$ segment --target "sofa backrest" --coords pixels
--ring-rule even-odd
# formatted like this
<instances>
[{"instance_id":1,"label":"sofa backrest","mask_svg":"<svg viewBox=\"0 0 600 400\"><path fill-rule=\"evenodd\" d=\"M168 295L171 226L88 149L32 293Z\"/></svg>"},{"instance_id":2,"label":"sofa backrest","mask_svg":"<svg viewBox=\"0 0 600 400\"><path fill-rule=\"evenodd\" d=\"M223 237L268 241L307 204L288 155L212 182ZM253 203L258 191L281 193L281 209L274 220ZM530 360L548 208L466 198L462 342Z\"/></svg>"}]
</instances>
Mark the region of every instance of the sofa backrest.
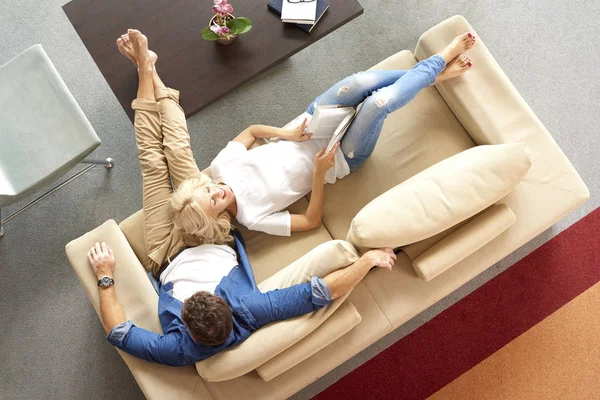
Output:
<instances>
[{"instance_id":1,"label":"sofa backrest","mask_svg":"<svg viewBox=\"0 0 600 400\"><path fill-rule=\"evenodd\" d=\"M407 105L388 116L373 154L359 169L332 185L326 185L323 215L323 222L334 239L345 239L352 219L368 203L384 192L438 162L475 145L434 87L430 87L423 90ZM417 62L410 51L402 51L376 65L371 69L410 69Z\"/></svg>"}]
</instances>

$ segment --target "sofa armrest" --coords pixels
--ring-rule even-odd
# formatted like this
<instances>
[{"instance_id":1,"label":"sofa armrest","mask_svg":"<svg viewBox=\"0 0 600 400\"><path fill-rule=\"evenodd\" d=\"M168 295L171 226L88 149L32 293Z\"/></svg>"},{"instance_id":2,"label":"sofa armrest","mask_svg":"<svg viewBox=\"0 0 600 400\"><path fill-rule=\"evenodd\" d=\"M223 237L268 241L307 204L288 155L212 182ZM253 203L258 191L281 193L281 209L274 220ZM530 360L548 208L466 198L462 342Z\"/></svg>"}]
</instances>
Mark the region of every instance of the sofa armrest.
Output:
<instances>
[{"instance_id":1,"label":"sofa armrest","mask_svg":"<svg viewBox=\"0 0 600 400\"><path fill-rule=\"evenodd\" d=\"M516 220L515 215L509 207L503 204L495 204L471 220L466 224L438 242L413 261L413 267L419 276L426 281L431 280L478 250L487 244L514 224Z\"/></svg>"},{"instance_id":2,"label":"sofa armrest","mask_svg":"<svg viewBox=\"0 0 600 400\"><path fill-rule=\"evenodd\" d=\"M532 167L523 181L564 191L570 192L582 202L589 198L589 191L574 168L546 129L516 89L489 51L482 39L463 16L454 16L425 32L420 38L414 54L418 60L422 60L440 51L456 36L465 32L473 32L478 38L475 47L468 51L474 66L463 76L435 85L438 91L469 134L478 145L517 142L526 142L532 152Z\"/></svg>"},{"instance_id":3,"label":"sofa armrest","mask_svg":"<svg viewBox=\"0 0 600 400\"><path fill-rule=\"evenodd\" d=\"M95 310L99 315L99 304L97 280L87 259L87 253L94 243L104 241L112 248L115 255L116 265L114 276L116 295L125 312L127 319L133 320L137 326L158 333L163 333L158 316L158 297L143 268L122 232L113 220L109 220L99 227L66 245L66 252L69 260ZM145 361L117 349L126 363L147 399L191 399L195 391L201 393L206 391L203 383L192 366L177 368Z\"/></svg>"},{"instance_id":4,"label":"sofa armrest","mask_svg":"<svg viewBox=\"0 0 600 400\"><path fill-rule=\"evenodd\" d=\"M347 296L344 296L333 301L333 303L314 312L290 319L269 324L252 333L248 339L236 347L226 350L207 359L196 363L197 370L204 380L211 382L225 381L239 377L255 369L292 346L311 333L325 321L340 307ZM311 276L318 276L323 277L329 273L349 265L358 259L355 249L347 242L337 240L324 243L318 246L299 259L266 280L259 284L259 289L264 292L275 289L288 287L297 283L309 282Z\"/></svg>"}]
</instances>

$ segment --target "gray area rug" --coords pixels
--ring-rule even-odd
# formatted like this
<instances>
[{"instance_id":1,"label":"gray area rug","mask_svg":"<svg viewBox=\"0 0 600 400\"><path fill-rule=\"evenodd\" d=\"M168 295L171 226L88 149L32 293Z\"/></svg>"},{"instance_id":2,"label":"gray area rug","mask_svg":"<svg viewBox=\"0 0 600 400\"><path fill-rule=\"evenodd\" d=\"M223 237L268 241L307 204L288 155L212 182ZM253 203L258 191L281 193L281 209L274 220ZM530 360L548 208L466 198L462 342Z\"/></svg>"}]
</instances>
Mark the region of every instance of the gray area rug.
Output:
<instances>
[{"instance_id":1,"label":"gray area rug","mask_svg":"<svg viewBox=\"0 0 600 400\"><path fill-rule=\"evenodd\" d=\"M462 14L467 18L528 103L554 137L592 191L591 200L544 233L420 315L294 396L297 400L311 397L489 280L600 205L600 164L597 157L600 146L600 98L598 37L600 33L600 2L491 0L471 1L361 0L366 13L188 120L194 151L200 167L205 167L225 144L248 125L259 123L281 126L302 112L314 97L345 76L365 69L404 48L413 50L421 33L453 14ZM66 0L0 0L0 65L35 43L41 43L104 143L94 155L117 159L117 166L110 173L99 166L6 224L7 235L0 242L0 391L0 399L139 399L144 398L128 369L104 337L100 322L65 257L64 244L112 218L120 221L141 208L141 178L132 126L60 7ZM17 208L18 204L3 210L6 215Z\"/></svg>"}]
</instances>

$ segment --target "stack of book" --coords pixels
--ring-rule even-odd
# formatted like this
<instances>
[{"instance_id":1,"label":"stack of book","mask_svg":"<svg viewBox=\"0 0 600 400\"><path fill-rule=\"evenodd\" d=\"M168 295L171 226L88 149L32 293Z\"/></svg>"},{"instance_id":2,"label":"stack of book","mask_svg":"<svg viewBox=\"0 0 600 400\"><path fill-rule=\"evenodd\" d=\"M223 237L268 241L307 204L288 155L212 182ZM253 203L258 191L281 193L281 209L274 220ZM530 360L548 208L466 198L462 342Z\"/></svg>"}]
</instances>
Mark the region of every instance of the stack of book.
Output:
<instances>
[{"instance_id":1,"label":"stack of book","mask_svg":"<svg viewBox=\"0 0 600 400\"><path fill-rule=\"evenodd\" d=\"M295 0L269 0L268 4L268 8L272 11L280 15L282 22L289 23L295 23L301 29L309 34L329 7L328 1L324 0L303 1Z\"/></svg>"}]
</instances>

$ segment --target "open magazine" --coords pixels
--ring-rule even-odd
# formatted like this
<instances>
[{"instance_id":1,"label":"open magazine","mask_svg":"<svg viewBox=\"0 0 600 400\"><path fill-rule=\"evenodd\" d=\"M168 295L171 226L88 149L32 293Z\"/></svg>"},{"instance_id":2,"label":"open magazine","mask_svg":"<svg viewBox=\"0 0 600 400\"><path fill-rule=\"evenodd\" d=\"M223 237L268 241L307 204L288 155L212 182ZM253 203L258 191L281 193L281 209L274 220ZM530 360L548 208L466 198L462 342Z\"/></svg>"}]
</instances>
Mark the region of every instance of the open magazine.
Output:
<instances>
[{"instance_id":1,"label":"open magazine","mask_svg":"<svg viewBox=\"0 0 600 400\"><path fill-rule=\"evenodd\" d=\"M317 105L310 123L306 126L306 130L313 134L312 139L331 139L326 149L326 154L340 141L358 112L358 109L352 106L325 105L321 106Z\"/></svg>"}]
</instances>

